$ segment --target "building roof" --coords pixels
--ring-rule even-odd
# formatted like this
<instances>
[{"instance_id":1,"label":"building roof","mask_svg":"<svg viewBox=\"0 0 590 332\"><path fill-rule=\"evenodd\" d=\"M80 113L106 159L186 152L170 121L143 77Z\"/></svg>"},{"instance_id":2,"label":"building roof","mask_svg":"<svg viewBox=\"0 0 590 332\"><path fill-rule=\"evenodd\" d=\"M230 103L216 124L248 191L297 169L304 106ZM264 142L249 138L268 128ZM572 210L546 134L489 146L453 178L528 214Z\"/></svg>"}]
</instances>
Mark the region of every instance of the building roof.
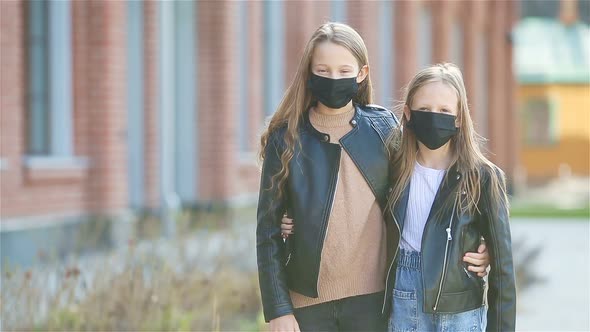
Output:
<instances>
[{"instance_id":1,"label":"building roof","mask_svg":"<svg viewBox=\"0 0 590 332\"><path fill-rule=\"evenodd\" d=\"M514 69L519 83L526 84L550 83L581 84L590 83L590 26L581 22L566 26L557 20L548 18L526 18L519 22L513 31L514 43Z\"/></svg>"}]
</instances>

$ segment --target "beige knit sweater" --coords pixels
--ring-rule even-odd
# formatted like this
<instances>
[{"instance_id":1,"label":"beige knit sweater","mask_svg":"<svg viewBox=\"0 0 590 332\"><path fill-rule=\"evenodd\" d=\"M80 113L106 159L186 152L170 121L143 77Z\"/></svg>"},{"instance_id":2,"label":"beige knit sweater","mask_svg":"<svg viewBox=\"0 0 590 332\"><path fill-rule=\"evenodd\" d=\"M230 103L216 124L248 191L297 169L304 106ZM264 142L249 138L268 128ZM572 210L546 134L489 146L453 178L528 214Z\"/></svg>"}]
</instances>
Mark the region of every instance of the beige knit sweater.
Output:
<instances>
[{"instance_id":1,"label":"beige knit sweater","mask_svg":"<svg viewBox=\"0 0 590 332\"><path fill-rule=\"evenodd\" d=\"M291 297L294 307L298 308L353 296L368 294L383 291L385 287L386 249L386 235L382 212L371 189L346 151L342 149L338 179L333 207L329 218L327 231L322 251L318 285L319 298L311 298L291 291ZM310 121L317 130L330 135L330 143L339 144L339 140L352 129L350 122L354 114L354 110L336 115L324 115L312 109L310 113Z\"/></svg>"}]
</instances>

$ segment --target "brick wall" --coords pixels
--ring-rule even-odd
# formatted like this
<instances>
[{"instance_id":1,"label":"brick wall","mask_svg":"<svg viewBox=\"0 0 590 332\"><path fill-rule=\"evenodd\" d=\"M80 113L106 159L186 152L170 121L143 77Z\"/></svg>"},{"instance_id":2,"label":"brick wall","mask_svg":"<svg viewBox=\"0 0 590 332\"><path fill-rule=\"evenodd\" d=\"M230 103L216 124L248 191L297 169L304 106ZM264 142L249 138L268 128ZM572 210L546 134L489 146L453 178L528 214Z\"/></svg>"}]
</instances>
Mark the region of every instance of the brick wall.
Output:
<instances>
[{"instance_id":1,"label":"brick wall","mask_svg":"<svg viewBox=\"0 0 590 332\"><path fill-rule=\"evenodd\" d=\"M88 140L89 119L87 110L88 108L88 97L89 93L86 74L88 71L88 64L87 62L89 49L86 42L89 31L86 23L89 17L88 8L87 4L82 1L74 1L72 4L72 30L73 36L72 41L73 59L73 104L74 126L73 131L75 140L74 145L75 154L81 156L87 156L89 151Z\"/></svg>"},{"instance_id":2,"label":"brick wall","mask_svg":"<svg viewBox=\"0 0 590 332\"><path fill-rule=\"evenodd\" d=\"M1 218L36 215L117 211L128 207L127 158L126 3L119 1L72 1L74 151L76 157L88 157L88 167L64 169L29 168L22 162L26 152L27 77L26 30L26 3L21 1L1 1L1 8L0 117L0 157L6 166L1 172ZM248 2L248 41L247 98L249 114L247 123L238 123L236 113L239 101L237 30L238 3L234 1L198 1L197 8L198 41L196 132L198 136L197 193L200 202L227 202L236 197L256 193L260 174L254 155L258 150L263 118L265 64L263 30L263 2ZM348 22L362 34L369 49L374 84L378 87L380 75L374 75L380 70L379 47L391 47L395 55L393 85L399 90L416 73L419 48L417 25L421 6L430 6L433 14L433 62L448 60L453 21L459 20L463 28L463 70L471 105L484 98L477 93L481 79L476 66L477 41L485 37L489 42L489 77L487 130L493 159L509 173L517 163L516 122L513 103L514 83L511 67L511 48L506 37L516 15L514 5L507 1L399 1L394 4L394 41L380 46L377 21L379 6L377 2L349 1L347 7ZM156 208L160 205L159 104L159 2L149 1L144 4L144 181L146 207ZM306 43L315 29L330 17L330 1L286 1L284 5L285 39L285 84L290 84ZM248 151L239 154L236 134L239 125L248 126Z\"/></svg>"},{"instance_id":3,"label":"brick wall","mask_svg":"<svg viewBox=\"0 0 590 332\"><path fill-rule=\"evenodd\" d=\"M237 125L235 110L238 105L237 86L237 64L234 60L237 45L235 32L237 21L237 1L198 1L198 65L199 74L198 81L198 107L199 163L199 196L204 202L212 201L225 200L236 194L234 190L237 178L233 168L237 165L236 153L237 149L236 139Z\"/></svg>"},{"instance_id":4,"label":"brick wall","mask_svg":"<svg viewBox=\"0 0 590 332\"><path fill-rule=\"evenodd\" d=\"M0 32L2 54L0 68L2 72L0 92L1 96L0 112L1 128L0 156L6 164L6 169L0 171L0 211L2 218L46 214L78 213L84 210L85 202L84 180L87 172L84 168L69 168L57 169L45 166L27 166L24 160L26 155L27 133L26 119L27 115L27 55L25 46L27 41L26 32L26 3L21 1L6 1L0 3L2 25ZM84 140L81 136L83 132L74 131L75 153L84 149ZM78 125L83 119L77 118L73 121ZM79 114L75 110L74 117Z\"/></svg>"},{"instance_id":5,"label":"brick wall","mask_svg":"<svg viewBox=\"0 0 590 332\"><path fill-rule=\"evenodd\" d=\"M506 102L505 100L508 96L505 86L507 80L507 76L512 74L512 70L498 70L498 68L511 68L512 64L508 62L508 58L504 48L507 42L506 25L508 19L506 9L506 4L501 1L496 2L491 2L488 8L489 18L488 33L490 46L489 63L489 68L495 68L488 73L490 79L488 125L488 135L491 139L489 143L489 149L495 153L493 160L500 168L506 170L508 165L508 157L506 151L510 143L508 135L506 135L507 127L510 123L509 114L505 108Z\"/></svg>"},{"instance_id":6,"label":"brick wall","mask_svg":"<svg viewBox=\"0 0 590 332\"><path fill-rule=\"evenodd\" d=\"M465 83L468 94L468 100L472 118L478 110L474 107L478 104L478 98L484 98L478 95L479 91L476 85L480 84L477 71L475 58L477 54L478 43L476 42L478 38L485 38L485 27L483 17L483 11L485 2L469 1L464 6L460 6L458 16L463 22L464 49L463 54L463 66L462 70ZM463 5L463 3L458 4Z\"/></svg>"},{"instance_id":7,"label":"brick wall","mask_svg":"<svg viewBox=\"0 0 590 332\"><path fill-rule=\"evenodd\" d=\"M306 44L311 37L314 31L323 23L329 20L329 7L325 6L317 6L323 2L305 1L286 1L284 5L285 23L285 86L291 84L303 54Z\"/></svg>"},{"instance_id":8,"label":"brick wall","mask_svg":"<svg viewBox=\"0 0 590 332\"><path fill-rule=\"evenodd\" d=\"M260 174L260 167L257 154L260 148L260 137L264 127L264 106L263 83L263 23L263 3L259 1L249 2L247 11L248 19L248 56L249 62L247 71L248 89L247 93L248 103L248 116L247 129L248 135L247 152L240 157L238 162L239 166L238 173L236 177L238 183L235 189L237 194L257 193L258 189Z\"/></svg>"},{"instance_id":9,"label":"brick wall","mask_svg":"<svg viewBox=\"0 0 590 332\"><path fill-rule=\"evenodd\" d=\"M371 80L373 88L373 93L374 103L381 99L379 87L381 83L380 78L382 76L377 73L381 70L379 54L378 50L380 46L379 41L379 1L372 1L353 0L348 2L348 24L358 31L362 37L369 52L369 60L370 70L373 70L371 76Z\"/></svg>"},{"instance_id":10,"label":"brick wall","mask_svg":"<svg viewBox=\"0 0 590 332\"><path fill-rule=\"evenodd\" d=\"M419 12L419 6L417 2L409 1L396 2L396 7L394 21L396 25L395 32L394 52L396 53L394 65L396 69L395 85L400 89L406 85L415 73L417 66L416 52L418 45L417 41L418 37L417 24L416 24Z\"/></svg>"},{"instance_id":11,"label":"brick wall","mask_svg":"<svg viewBox=\"0 0 590 332\"><path fill-rule=\"evenodd\" d=\"M0 59L0 69L2 73L0 77L0 156L5 164L5 169L0 170L0 186L1 194L0 207L3 216L18 213L17 202L20 188L23 184L21 164L21 157L24 147L23 135L24 127L23 115L24 103L24 39L23 2L18 1L0 2L0 49L2 53Z\"/></svg>"},{"instance_id":12,"label":"brick wall","mask_svg":"<svg viewBox=\"0 0 590 332\"><path fill-rule=\"evenodd\" d=\"M263 53L263 15L262 2L254 1L249 4L248 11L248 39L250 43L248 58L249 58L248 73L248 108L249 112L248 125L249 140L248 145L249 150L255 153L259 150L260 142L260 136L263 129L264 112L263 111L263 61L262 57Z\"/></svg>"}]
</instances>

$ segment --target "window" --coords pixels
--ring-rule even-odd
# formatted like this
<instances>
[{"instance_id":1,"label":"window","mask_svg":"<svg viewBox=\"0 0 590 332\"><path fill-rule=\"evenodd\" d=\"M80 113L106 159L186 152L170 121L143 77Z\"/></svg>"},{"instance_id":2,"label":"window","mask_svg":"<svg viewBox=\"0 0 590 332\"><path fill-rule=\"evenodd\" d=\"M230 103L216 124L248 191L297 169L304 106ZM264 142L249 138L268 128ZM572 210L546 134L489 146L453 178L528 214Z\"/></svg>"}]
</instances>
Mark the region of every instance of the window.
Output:
<instances>
[{"instance_id":1,"label":"window","mask_svg":"<svg viewBox=\"0 0 590 332\"><path fill-rule=\"evenodd\" d=\"M159 19L159 97L159 129L160 185L162 205L172 209L178 208L179 204L192 204L196 200L198 147L196 127L197 83L196 52L196 6L194 2L186 1L180 1L174 2L164 1L158 3Z\"/></svg>"},{"instance_id":2,"label":"window","mask_svg":"<svg viewBox=\"0 0 590 332\"><path fill-rule=\"evenodd\" d=\"M276 110L284 92L284 65L283 60L284 44L283 46L284 38L283 7L282 1L264 1L264 33L265 49L264 53L265 63L264 71L265 93L265 113L267 116L273 114Z\"/></svg>"},{"instance_id":3,"label":"window","mask_svg":"<svg viewBox=\"0 0 590 332\"><path fill-rule=\"evenodd\" d=\"M331 16L331 20L335 22L346 22L347 20L347 4L346 0L332 0L330 3Z\"/></svg>"},{"instance_id":4,"label":"window","mask_svg":"<svg viewBox=\"0 0 590 332\"><path fill-rule=\"evenodd\" d=\"M29 92L28 96L29 100L28 127L29 138L28 143L28 150L29 154L40 155L49 154L50 148L49 144L50 140L49 137L50 129L48 125L49 121L48 94L47 88L48 84L47 73L48 66L47 59L47 48L48 38L47 34L48 16L47 9L48 3L44 1L33 1L28 3L29 17L28 45L29 57L28 61L29 67Z\"/></svg>"},{"instance_id":5,"label":"window","mask_svg":"<svg viewBox=\"0 0 590 332\"><path fill-rule=\"evenodd\" d=\"M175 154L175 183L176 191L183 204L189 205L194 203L197 197L196 189L198 184L198 167L197 163L198 155L197 112L197 71L196 64L198 52L196 16L197 18L197 3L190 1L175 1L174 6L174 19L175 49L174 53L175 79L175 109L176 113L175 136L176 145Z\"/></svg>"},{"instance_id":6,"label":"window","mask_svg":"<svg viewBox=\"0 0 590 332\"><path fill-rule=\"evenodd\" d=\"M47 156L70 157L73 152L72 125L72 64L71 5L70 1L29 1L28 6L28 64L29 86L28 103L29 107L28 120L28 154L34 156Z\"/></svg>"},{"instance_id":7,"label":"window","mask_svg":"<svg viewBox=\"0 0 590 332\"><path fill-rule=\"evenodd\" d=\"M128 178L129 198L131 207L135 208L139 208L143 206L144 196L144 188L143 184L144 172L144 144L143 137L144 133L143 128L144 120L143 111L144 107L143 98L144 98L143 83L144 78L143 71L143 3L138 1L129 1L127 4L127 43L128 49L127 64L128 96L127 100L128 106L127 118L128 126Z\"/></svg>"},{"instance_id":8,"label":"window","mask_svg":"<svg viewBox=\"0 0 590 332\"><path fill-rule=\"evenodd\" d=\"M461 69L463 70L463 53L464 43L463 27L461 22L457 21L460 18L456 18L456 21L453 22L451 30L451 51L450 49L451 56L451 61L455 64Z\"/></svg>"},{"instance_id":9,"label":"window","mask_svg":"<svg viewBox=\"0 0 590 332\"><path fill-rule=\"evenodd\" d=\"M526 101L523 111L522 121L524 144L530 146L543 146L555 144L557 141L557 122L555 102L549 98L545 97L539 97L535 98L532 98Z\"/></svg>"},{"instance_id":10,"label":"window","mask_svg":"<svg viewBox=\"0 0 590 332\"><path fill-rule=\"evenodd\" d=\"M422 5L420 11L419 17L418 34L418 42L416 43L417 47L418 65L420 69L424 68L431 65L432 59L432 14L430 9L426 5Z\"/></svg>"}]
</instances>

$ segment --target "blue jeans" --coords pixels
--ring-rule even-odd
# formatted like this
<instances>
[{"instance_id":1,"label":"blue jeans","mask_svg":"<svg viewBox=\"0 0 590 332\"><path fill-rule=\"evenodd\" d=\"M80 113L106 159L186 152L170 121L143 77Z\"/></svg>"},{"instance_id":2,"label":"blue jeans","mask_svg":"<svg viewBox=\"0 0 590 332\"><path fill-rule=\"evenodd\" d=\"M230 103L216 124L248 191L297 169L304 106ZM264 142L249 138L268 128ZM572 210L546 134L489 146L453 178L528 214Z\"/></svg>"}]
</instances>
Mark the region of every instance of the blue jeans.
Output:
<instances>
[{"instance_id":1,"label":"blue jeans","mask_svg":"<svg viewBox=\"0 0 590 332\"><path fill-rule=\"evenodd\" d=\"M392 313L388 327L389 331L464 331L485 331L486 323L486 310L485 306L472 310L460 313L452 314L431 314L422 312L423 304L423 297L422 274L420 266L421 255L419 252L400 249L398 259L396 274L396 280L392 298L393 304Z\"/></svg>"}]
</instances>

